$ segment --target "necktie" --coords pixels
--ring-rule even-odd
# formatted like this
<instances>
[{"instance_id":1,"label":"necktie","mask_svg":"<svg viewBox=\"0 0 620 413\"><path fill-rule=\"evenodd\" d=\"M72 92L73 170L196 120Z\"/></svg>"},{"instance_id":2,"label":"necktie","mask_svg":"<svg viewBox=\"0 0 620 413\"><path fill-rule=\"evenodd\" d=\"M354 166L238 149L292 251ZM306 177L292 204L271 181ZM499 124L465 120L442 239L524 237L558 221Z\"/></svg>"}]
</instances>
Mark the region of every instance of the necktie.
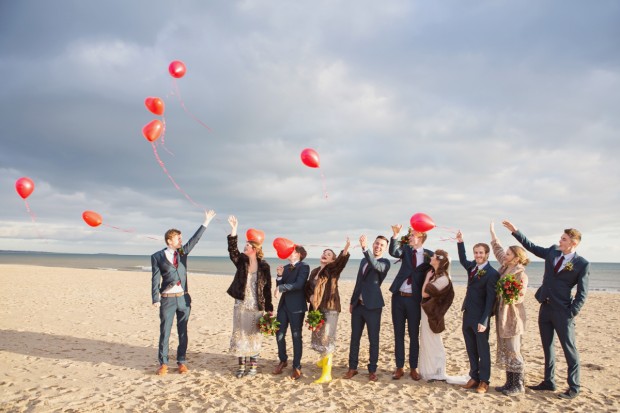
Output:
<instances>
[{"instance_id":1,"label":"necktie","mask_svg":"<svg viewBox=\"0 0 620 413\"><path fill-rule=\"evenodd\" d=\"M415 249L413 251L412 257L412 261L413 269L415 270L417 266L417 253ZM407 280L407 284L410 285L412 284L412 276L409 276Z\"/></svg>"},{"instance_id":2,"label":"necktie","mask_svg":"<svg viewBox=\"0 0 620 413\"><path fill-rule=\"evenodd\" d=\"M173 265L176 267L174 268L178 268L178 253L179 252L175 251L173 257Z\"/></svg>"},{"instance_id":3,"label":"necktie","mask_svg":"<svg viewBox=\"0 0 620 413\"><path fill-rule=\"evenodd\" d=\"M556 264L554 268L554 272L557 273L558 273L564 260L564 256L562 255Z\"/></svg>"},{"instance_id":4,"label":"necktie","mask_svg":"<svg viewBox=\"0 0 620 413\"><path fill-rule=\"evenodd\" d=\"M470 279L474 277L476 275L478 267L476 266L471 270L470 275Z\"/></svg>"}]
</instances>

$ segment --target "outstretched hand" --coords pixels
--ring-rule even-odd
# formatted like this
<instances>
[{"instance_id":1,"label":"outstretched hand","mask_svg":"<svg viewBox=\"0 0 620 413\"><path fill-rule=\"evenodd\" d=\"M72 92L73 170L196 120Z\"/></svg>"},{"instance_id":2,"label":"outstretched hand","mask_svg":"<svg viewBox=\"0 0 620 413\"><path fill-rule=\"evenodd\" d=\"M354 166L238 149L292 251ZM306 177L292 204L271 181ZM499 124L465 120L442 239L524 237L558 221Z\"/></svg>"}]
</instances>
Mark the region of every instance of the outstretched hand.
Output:
<instances>
[{"instance_id":1,"label":"outstretched hand","mask_svg":"<svg viewBox=\"0 0 620 413\"><path fill-rule=\"evenodd\" d=\"M463 235L461 231L459 229L458 232L456 234L456 238L458 243L462 243L463 241Z\"/></svg>"},{"instance_id":2,"label":"outstretched hand","mask_svg":"<svg viewBox=\"0 0 620 413\"><path fill-rule=\"evenodd\" d=\"M393 233L393 238L396 238L402 229L402 225L400 224L396 224L391 226Z\"/></svg>"},{"instance_id":3,"label":"outstretched hand","mask_svg":"<svg viewBox=\"0 0 620 413\"><path fill-rule=\"evenodd\" d=\"M508 220L504 220L502 223L504 227L505 227L512 233L514 233L518 231L518 228Z\"/></svg>"},{"instance_id":4,"label":"outstretched hand","mask_svg":"<svg viewBox=\"0 0 620 413\"><path fill-rule=\"evenodd\" d=\"M204 225L205 227L208 226L208 225L215 216L216 214L214 210L207 210L209 211L205 211L205 218Z\"/></svg>"},{"instance_id":5,"label":"outstretched hand","mask_svg":"<svg viewBox=\"0 0 620 413\"><path fill-rule=\"evenodd\" d=\"M362 235L359 240L362 250L366 250L367 248L367 239L366 235Z\"/></svg>"}]
</instances>

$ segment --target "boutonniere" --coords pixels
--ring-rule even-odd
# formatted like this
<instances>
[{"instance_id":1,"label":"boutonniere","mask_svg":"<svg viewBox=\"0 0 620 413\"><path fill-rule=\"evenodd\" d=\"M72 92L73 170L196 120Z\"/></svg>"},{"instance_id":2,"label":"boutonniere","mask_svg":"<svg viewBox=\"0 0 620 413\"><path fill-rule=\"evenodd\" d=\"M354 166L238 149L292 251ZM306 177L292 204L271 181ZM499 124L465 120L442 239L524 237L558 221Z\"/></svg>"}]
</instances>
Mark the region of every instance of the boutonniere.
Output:
<instances>
[{"instance_id":1,"label":"boutonniere","mask_svg":"<svg viewBox=\"0 0 620 413\"><path fill-rule=\"evenodd\" d=\"M573 269L573 264L572 262L568 262L564 267L563 270L570 271L574 270Z\"/></svg>"},{"instance_id":2,"label":"boutonniere","mask_svg":"<svg viewBox=\"0 0 620 413\"><path fill-rule=\"evenodd\" d=\"M177 251L181 256L186 255L184 250L183 247L181 247L177 249Z\"/></svg>"},{"instance_id":3,"label":"boutonniere","mask_svg":"<svg viewBox=\"0 0 620 413\"><path fill-rule=\"evenodd\" d=\"M482 269L481 269L477 271L476 275L478 279L479 279L485 275L486 274L486 270Z\"/></svg>"}]
</instances>

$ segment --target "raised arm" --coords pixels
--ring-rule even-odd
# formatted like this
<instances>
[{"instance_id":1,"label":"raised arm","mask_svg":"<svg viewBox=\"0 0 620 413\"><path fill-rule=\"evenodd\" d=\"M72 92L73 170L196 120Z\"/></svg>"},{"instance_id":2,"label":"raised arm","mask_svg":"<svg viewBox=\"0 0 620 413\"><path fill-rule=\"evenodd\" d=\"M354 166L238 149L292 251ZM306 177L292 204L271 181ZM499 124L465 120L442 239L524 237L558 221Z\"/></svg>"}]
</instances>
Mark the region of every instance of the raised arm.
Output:
<instances>
[{"instance_id":1,"label":"raised arm","mask_svg":"<svg viewBox=\"0 0 620 413\"><path fill-rule=\"evenodd\" d=\"M464 242L463 239L463 235L461 231L459 230L456 235L457 241L457 247L459 256L459 260L462 266L468 271L470 266L471 268L471 262L467 260L467 259Z\"/></svg>"},{"instance_id":2,"label":"raised arm","mask_svg":"<svg viewBox=\"0 0 620 413\"><path fill-rule=\"evenodd\" d=\"M540 258L545 259L549 252L551 248L544 248L536 245L529 240L524 234L520 232L516 226L509 221L505 220L503 224L522 245L524 248Z\"/></svg>"},{"instance_id":3,"label":"raised arm","mask_svg":"<svg viewBox=\"0 0 620 413\"><path fill-rule=\"evenodd\" d=\"M494 228L494 224L491 220L490 227L491 239L491 243L493 250L494 255L501 266L503 264L505 253L504 249L503 249L499 240L496 235Z\"/></svg>"},{"instance_id":4,"label":"raised arm","mask_svg":"<svg viewBox=\"0 0 620 413\"><path fill-rule=\"evenodd\" d=\"M398 240L398 236L402 228L402 225L398 224L391 226L393 232L393 236L390 240L389 249L389 254L396 258L400 258L403 254L402 250L402 246L400 244Z\"/></svg>"},{"instance_id":5,"label":"raised arm","mask_svg":"<svg viewBox=\"0 0 620 413\"><path fill-rule=\"evenodd\" d=\"M193 249L200 239L202 235L216 214L214 210L205 211L205 219L204 223L200 226L196 232L183 247L182 253L186 255L190 253L192 249Z\"/></svg>"}]
</instances>

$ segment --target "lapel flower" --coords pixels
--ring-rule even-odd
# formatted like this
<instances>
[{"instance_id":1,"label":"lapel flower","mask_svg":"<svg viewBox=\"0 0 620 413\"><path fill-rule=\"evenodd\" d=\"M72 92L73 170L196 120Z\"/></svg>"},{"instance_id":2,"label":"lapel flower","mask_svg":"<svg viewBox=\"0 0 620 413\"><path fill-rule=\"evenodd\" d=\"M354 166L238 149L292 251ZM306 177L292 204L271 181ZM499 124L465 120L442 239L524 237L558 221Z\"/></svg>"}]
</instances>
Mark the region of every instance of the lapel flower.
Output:
<instances>
[{"instance_id":1,"label":"lapel flower","mask_svg":"<svg viewBox=\"0 0 620 413\"><path fill-rule=\"evenodd\" d=\"M477 271L476 275L478 279L479 279L485 275L486 274L486 270L482 269L481 269Z\"/></svg>"},{"instance_id":2,"label":"lapel flower","mask_svg":"<svg viewBox=\"0 0 620 413\"><path fill-rule=\"evenodd\" d=\"M184 250L183 247L181 247L177 249L177 251L181 256L186 255Z\"/></svg>"},{"instance_id":3,"label":"lapel flower","mask_svg":"<svg viewBox=\"0 0 620 413\"><path fill-rule=\"evenodd\" d=\"M573 263L569 261L564 267L563 270L570 271L574 270L573 269Z\"/></svg>"}]
</instances>

